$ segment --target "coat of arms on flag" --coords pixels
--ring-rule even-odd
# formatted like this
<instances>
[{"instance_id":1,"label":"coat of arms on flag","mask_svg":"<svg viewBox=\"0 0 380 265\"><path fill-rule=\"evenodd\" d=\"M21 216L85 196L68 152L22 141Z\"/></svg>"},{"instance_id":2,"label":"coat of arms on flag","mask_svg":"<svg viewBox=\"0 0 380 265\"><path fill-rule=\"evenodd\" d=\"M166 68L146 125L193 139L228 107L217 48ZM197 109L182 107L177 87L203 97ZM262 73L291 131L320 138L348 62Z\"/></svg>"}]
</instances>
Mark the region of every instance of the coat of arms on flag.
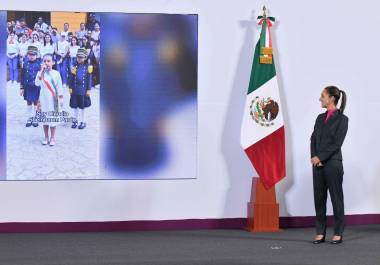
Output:
<instances>
[{"instance_id":1,"label":"coat of arms on flag","mask_svg":"<svg viewBox=\"0 0 380 265\"><path fill-rule=\"evenodd\" d=\"M252 100L250 107L250 113L254 121L262 126L269 126L274 125L274 121L273 120L277 117L279 110L279 108L278 103L269 97L262 99L261 98L257 96L254 100Z\"/></svg>"}]
</instances>

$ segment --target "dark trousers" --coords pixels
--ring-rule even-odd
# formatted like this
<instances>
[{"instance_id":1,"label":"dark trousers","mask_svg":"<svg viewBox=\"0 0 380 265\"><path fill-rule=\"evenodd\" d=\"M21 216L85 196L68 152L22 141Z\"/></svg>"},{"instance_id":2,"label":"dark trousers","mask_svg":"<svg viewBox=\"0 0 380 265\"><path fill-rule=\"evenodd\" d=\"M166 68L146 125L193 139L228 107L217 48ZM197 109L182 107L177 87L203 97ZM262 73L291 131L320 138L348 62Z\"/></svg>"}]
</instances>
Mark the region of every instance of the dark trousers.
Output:
<instances>
[{"instance_id":1,"label":"dark trousers","mask_svg":"<svg viewBox=\"0 0 380 265\"><path fill-rule=\"evenodd\" d=\"M335 223L334 230L334 234L338 235L342 235L344 228L344 200L342 183L343 185L343 174L344 174L342 161L338 160L330 160L320 167L313 167L313 177L314 199L316 215L316 233L326 235L326 214L327 192L328 190L329 192L332 203Z\"/></svg>"}]
</instances>

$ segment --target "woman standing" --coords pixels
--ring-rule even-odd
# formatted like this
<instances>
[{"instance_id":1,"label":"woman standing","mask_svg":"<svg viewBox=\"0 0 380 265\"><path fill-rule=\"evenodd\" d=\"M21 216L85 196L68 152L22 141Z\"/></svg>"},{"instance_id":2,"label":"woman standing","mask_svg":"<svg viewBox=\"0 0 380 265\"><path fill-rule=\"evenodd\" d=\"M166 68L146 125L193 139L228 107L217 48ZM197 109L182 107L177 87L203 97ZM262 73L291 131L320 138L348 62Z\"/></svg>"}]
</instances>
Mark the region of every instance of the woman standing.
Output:
<instances>
[{"instance_id":1,"label":"woman standing","mask_svg":"<svg viewBox=\"0 0 380 265\"><path fill-rule=\"evenodd\" d=\"M18 57L19 51L18 42L16 38L15 32L11 32L7 41L7 65L8 63L10 81L14 84L17 83L18 77Z\"/></svg>"},{"instance_id":2,"label":"woman standing","mask_svg":"<svg viewBox=\"0 0 380 265\"><path fill-rule=\"evenodd\" d=\"M94 25L94 29L91 34L91 39L95 41L97 41L99 39L100 33L100 27L99 23L96 22Z\"/></svg>"},{"instance_id":3,"label":"woman standing","mask_svg":"<svg viewBox=\"0 0 380 265\"><path fill-rule=\"evenodd\" d=\"M92 64L93 60L94 60L94 56L92 51L92 47L88 38L89 37L85 37L82 39L82 43L81 48L84 48L86 51L88 55L87 62L88 64Z\"/></svg>"},{"instance_id":4,"label":"woman standing","mask_svg":"<svg viewBox=\"0 0 380 265\"><path fill-rule=\"evenodd\" d=\"M56 56L56 66L61 76L62 80L63 86L66 87L68 82L69 59L69 48L70 44L66 41L66 36L62 31L60 40L57 43L55 47L56 51L55 50Z\"/></svg>"},{"instance_id":5,"label":"woman standing","mask_svg":"<svg viewBox=\"0 0 380 265\"><path fill-rule=\"evenodd\" d=\"M42 58L45 54L54 54L55 50L55 44L54 44L50 34L46 34L43 41L43 45L40 46L40 54Z\"/></svg>"},{"instance_id":6,"label":"woman standing","mask_svg":"<svg viewBox=\"0 0 380 265\"><path fill-rule=\"evenodd\" d=\"M30 44L28 45L36 47L38 49L38 53L37 57L39 58L41 57L40 52L41 44L39 40L39 35L36 33L32 33L32 36L30 40Z\"/></svg>"},{"instance_id":7,"label":"woman standing","mask_svg":"<svg viewBox=\"0 0 380 265\"><path fill-rule=\"evenodd\" d=\"M334 231L334 235L330 243L335 244L342 243L344 224L344 200L342 182L343 184L343 169L341 148L347 132L348 126L348 117L343 114L346 104L346 93L334 86L328 86L322 91L320 99L322 108L327 108L326 112L321 114L317 117L311 139L311 162L313 166L313 177L314 199L316 214L316 236L313 243L317 244L325 242L326 230L326 213L327 191L329 191L333 207L335 224ZM337 105L341 98L341 104L338 110Z\"/></svg>"},{"instance_id":8,"label":"woman standing","mask_svg":"<svg viewBox=\"0 0 380 265\"><path fill-rule=\"evenodd\" d=\"M20 39L19 46L19 60L21 68L23 67L24 59L26 58L27 54L27 49L29 45L27 38L28 37L24 34L23 33Z\"/></svg>"},{"instance_id":9,"label":"woman standing","mask_svg":"<svg viewBox=\"0 0 380 265\"><path fill-rule=\"evenodd\" d=\"M74 36L71 39L71 40L69 48L70 63L70 67L74 65L76 63L76 59L78 50L80 47L78 42L78 38Z\"/></svg>"}]
</instances>

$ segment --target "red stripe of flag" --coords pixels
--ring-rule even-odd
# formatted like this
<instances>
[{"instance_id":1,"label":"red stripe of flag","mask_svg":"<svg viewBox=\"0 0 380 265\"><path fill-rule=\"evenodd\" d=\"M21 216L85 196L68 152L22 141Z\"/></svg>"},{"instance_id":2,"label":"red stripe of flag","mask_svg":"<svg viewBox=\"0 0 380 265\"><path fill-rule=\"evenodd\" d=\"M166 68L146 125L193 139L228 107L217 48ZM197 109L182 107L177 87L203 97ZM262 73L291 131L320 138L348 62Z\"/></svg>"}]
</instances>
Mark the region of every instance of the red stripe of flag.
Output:
<instances>
[{"instance_id":1,"label":"red stripe of flag","mask_svg":"<svg viewBox=\"0 0 380 265\"><path fill-rule=\"evenodd\" d=\"M245 150L246 153L261 179L266 189L268 189L272 187L278 182L285 177L286 168L285 167L285 140L284 125L278 129L269 135L254 144Z\"/></svg>"}]
</instances>

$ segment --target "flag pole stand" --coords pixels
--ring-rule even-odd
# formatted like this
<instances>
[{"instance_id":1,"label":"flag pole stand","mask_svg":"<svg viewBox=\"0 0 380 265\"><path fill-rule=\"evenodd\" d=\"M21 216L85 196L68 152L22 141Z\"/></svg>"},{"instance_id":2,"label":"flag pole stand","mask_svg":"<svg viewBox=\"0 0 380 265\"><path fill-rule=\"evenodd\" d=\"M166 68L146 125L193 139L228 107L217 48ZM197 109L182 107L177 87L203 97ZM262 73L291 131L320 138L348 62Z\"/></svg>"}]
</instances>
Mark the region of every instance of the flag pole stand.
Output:
<instances>
[{"instance_id":1,"label":"flag pole stand","mask_svg":"<svg viewBox=\"0 0 380 265\"><path fill-rule=\"evenodd\" d=\"M276 200L275 186L267 190L260 179L261 178L253 177L252 182L251 195L250 202L248 202L248 225L246 229L250 232L277 232L281 231L279 227L279 205Z\"/></svg>"}]
</instances>

